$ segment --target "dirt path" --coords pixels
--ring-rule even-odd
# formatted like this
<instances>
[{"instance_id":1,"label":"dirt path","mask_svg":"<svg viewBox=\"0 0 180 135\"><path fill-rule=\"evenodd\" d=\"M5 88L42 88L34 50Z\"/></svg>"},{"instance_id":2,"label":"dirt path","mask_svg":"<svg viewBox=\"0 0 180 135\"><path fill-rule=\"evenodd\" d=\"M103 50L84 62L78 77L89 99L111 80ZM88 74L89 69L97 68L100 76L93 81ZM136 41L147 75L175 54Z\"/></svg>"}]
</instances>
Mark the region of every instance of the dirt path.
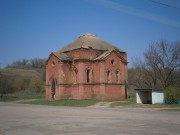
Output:
<instances>
[{"instance_id":1,"label":"dirt path","mask_svg":"<svg viewBox=\"0 0 180 135\"><path fill-rule=\"evenodd\" d=\"M88 107L97 108L109 108L110 106L113 102L99 102L94 105Z\"/></svg>"},{"instance_id":2,"label":"dirt path","mask_svg":"<svg viewBox=\"0 0 180 135\"><path fill-rule=\"evenodd\" d=\"M130 102L128 101L117 101L111 102L107 102L103 101L105 102L99 102L94 105L88 107L97 108L107 108L111 107L111 104L117 102Z\"/></svg>"}]
</instances>

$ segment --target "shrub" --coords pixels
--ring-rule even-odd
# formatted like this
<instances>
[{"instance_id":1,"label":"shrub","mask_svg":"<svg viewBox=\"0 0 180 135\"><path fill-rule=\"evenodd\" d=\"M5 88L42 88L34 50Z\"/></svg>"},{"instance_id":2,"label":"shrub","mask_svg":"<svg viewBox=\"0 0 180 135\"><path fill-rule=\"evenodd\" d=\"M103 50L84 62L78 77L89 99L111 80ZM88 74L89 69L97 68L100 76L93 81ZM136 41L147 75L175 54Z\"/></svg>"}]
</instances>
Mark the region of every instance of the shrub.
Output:
<instances>
[{"instance_id":1,"label":"shrub","mask_svg":"<svg viewBox=\"0 0 180 135\"><path fill-rule=\"evenodd\" d=\"M33 81L32 79L31 85L32 86L30 86L32 91L36 92L40 93L38 92L43 92L45 88L44 87L44 82L40 79L34 79Z\"/></svg>"},{"instance_id":2,"label":"shrub","mask_svg":"<svg viewBox=\"0 0 180 135\"><path fill-rule=\"evenodd\" d=\"M14 79L15 84L14 88L15 86L16 91L23 91L24 89L24 91L28 89L29 89L29 87L31 79L30 77L22 76L16 76L18 77Z\"/></svg>"},{"instance_id":3,"label":"shrub","mask_svg":"<svg viewBox=\"0 0 180 135\"><path fill-rule=\"evenodd\" d=\"M0 78L0 95L2 99L3 97L3 96L7 94L15 92L14 91L14 81L13 77L5 75L1 75Z\"/></svg>"},{"instance_id":4,"label":"shrub","mask_svg":"<svg viewBox=\"0 0 180 135\"><path fill-rule=\"evenodd\" d=\"M170 87L166 89L164 93L165 95L165 103L170 104L177 104L180 99L180 89L177 87Z\"/></svg>"}]
</instances>

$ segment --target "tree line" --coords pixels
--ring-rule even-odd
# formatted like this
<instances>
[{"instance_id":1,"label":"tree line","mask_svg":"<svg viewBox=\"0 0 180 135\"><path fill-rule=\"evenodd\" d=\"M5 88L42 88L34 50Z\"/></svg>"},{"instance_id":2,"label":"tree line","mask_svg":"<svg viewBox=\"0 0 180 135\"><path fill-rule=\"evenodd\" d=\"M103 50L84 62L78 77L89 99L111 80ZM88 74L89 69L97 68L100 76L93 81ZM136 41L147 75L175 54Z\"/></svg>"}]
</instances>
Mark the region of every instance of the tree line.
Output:
<instances>
[{"instance_id":1,"label":"tree line","mask_svg":"<svg viewBox=\"0 0 180 135\"><path fill-rule=\"evenodd\" d=\"M46 59L35 58L33 59L26 59L18 60L12 63L13 64L9 64L5 67L8 68L14 68L29 69L45 69L45 65Z\"/></svg>"},{"instance_id":2,"label":"tree line","mask_svg":"<svg viewBox=\"0 0 180 135\"><path fill-rule=\"evenodd\" d=\"M5 68L0 70L0 97L3 98L3 96L7 94L16 92L21 91L27 91L40 92L44 92L45 90L45 76L46 78L45 71L45 67L46 59L42 59L36 58L34 59L24 59L16 61L11 64L7 65Z\"/></svg>"}]
</instances>

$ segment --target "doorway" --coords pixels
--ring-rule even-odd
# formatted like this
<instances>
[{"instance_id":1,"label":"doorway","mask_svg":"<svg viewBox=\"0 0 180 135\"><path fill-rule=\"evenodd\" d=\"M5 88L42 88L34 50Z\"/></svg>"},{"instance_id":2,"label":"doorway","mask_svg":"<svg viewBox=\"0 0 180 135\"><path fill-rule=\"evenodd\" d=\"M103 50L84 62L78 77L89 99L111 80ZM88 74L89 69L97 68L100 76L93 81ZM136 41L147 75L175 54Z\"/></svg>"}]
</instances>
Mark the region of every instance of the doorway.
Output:
<instances>
[{"instance_id":1,"label":"doorway","mask_svg":"<svg viewBox=\"0 0 180 135\"><path fill-rule=\"evenodd\" d=\"M51 92L52 100L56 99L55 98L55 96L56 92L55 94L56 90L56 82L53 78L51 88Z\"/></svg>"}]
</instances>

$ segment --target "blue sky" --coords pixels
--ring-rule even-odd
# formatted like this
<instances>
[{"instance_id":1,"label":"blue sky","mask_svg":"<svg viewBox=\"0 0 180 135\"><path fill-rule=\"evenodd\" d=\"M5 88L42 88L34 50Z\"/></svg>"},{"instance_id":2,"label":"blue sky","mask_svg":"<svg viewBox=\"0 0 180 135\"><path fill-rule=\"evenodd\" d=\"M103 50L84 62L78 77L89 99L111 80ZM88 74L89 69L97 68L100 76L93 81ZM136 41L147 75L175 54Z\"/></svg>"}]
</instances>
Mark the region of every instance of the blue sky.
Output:
<instances>
[{"instance_id":1,"label":"blue sky","mask_svg":"<svg viewBox=\"0 0 180 135\"><path fill-rule=\"evenodd\" d=\"M89 32L114 45L126 51L128 56L129 66L131 66L131 58L143 56L143 52L147 49L150 43L164 39L170 42L180 41L180 0L0 0L0 66L1 68L11 63L16 60L36 58L47 58L51 52L61 48L74 40L84 33Z\"/></svg>"}]
</instances>

